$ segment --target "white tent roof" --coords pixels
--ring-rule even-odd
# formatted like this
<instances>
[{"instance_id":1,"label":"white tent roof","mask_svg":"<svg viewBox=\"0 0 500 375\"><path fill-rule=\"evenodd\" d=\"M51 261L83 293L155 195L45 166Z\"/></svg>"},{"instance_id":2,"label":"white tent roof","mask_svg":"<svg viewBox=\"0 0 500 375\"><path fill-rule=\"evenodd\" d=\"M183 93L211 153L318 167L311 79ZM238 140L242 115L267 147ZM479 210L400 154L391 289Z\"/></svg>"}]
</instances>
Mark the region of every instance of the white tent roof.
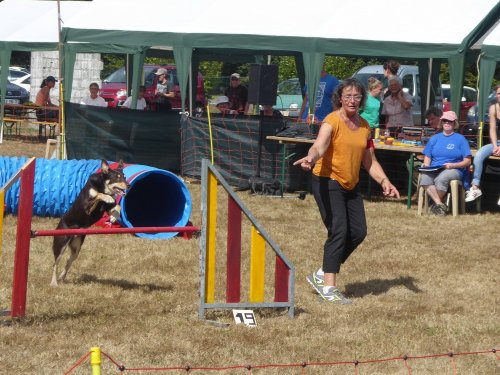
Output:
<instances>
[{"instance_id":1,"label":"white tent roof","mask_svg":"<svg viewBox=\"0 0 500 375\"><path fill-rule=\"evenodd\" d=\"M459 45L468 33L476 27L496 4L498 0L476 0L473 4L468 0L398 0L393 7L382 7L379 2L360 0L312 0L305 3L301 0L280 1L258 0L236 6L233 0L98 0L90 1L60 1L62 26L69 29L98 30L108 31L119 30L138 31L155 35L162 33L182 35L204 34L288 37L387 42L394 42L437 45L444 44ZM43 43L58 43L57 1L5 0L0 5L0 42ZM498 45L499 30L488 36L484 43ZM124 41L117 35L105 34L109 43ZM143 34L141 44L150 45L147 34ZM19 24L19 18L12 15L23 13L23 23ZM322 51L328 53L342 53L342 51ZM130 38L130 43L139 43ZM393 56L399 55L395 50Z\"/></svg>"},{"instance_id":2,"label":"white tent roof","mask_svg":"<svg viewBox=\"0 0 500 375\"><path fill-rule=\"evenodd\" d=\"M314 0L306 2L300 0L280 1L256 0L246 3L237 4L231 0L143 0L94 0L90 6L64 26L68 28L141 31L156 33L168 32L190 34L199 33L288 36L383 41L392 41L410 43L437 43L460 44L466 35L484 18L497 2L496 0L475 0L472 5L470 0L399 0L390 7L383 6L380 2L361 0Z\"/></svg>"}]
</instances>

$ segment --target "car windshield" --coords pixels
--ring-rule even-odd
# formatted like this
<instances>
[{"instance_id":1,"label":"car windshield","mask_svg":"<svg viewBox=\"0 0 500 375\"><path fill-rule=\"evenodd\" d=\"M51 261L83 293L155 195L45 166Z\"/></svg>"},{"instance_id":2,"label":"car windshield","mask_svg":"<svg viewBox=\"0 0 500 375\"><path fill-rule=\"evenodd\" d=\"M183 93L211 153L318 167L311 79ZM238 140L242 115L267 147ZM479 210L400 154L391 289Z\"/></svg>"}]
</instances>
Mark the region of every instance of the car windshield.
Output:
<instances>
[{"instance_id":1,"label":"car windshield","mask_svg":"<svg viewBox=\"0 0 500 375\"><path fill-rule=\"evenodd\" d=\"M300 83L298 79L290 79L292 80L288 80L281 82L278 86L278 92L279 94L288 95L301 95L301 90Z\"/></svg>"},{"instance_id":2,"label":"car windshield","mask_svg":"<svg viewBox=\"0 0 500 375\"><path fill-rule=\"evenodd\" d=\"M473 102L477 101L477 93L473 90L468 89L464 88L462 92L462 101L469 102ZM444 99L450 102L451 98L450 88L444 88L442 89L443 95L443 99Z\"/></svg>"},{"instance_id":3,"label":"car windshield","mask_svg":"<svg viewBox=\"0 0 500 375\"><path fill-rule=\"evenodd\" d=\"M104 82L109 83L121 83L125 84L127 80L126 79L126 75L125 68L123 67L118 69L109 75L104 79ZM144 81L146 86L150 86L153 84L155 77L155 73L159 67L156 66L144 66ZM176 71L176 69L169 70L169 79L174 85L178 85L177 74L176 76Z\"/></svg>"},{"instance_id":4,"label":"car windshield","mask_svg":"<svg viewBox=\"0 0 500 375\"><path fill-rule=\"evenodd\" d=\"M104 82L111 83L126 83L126 78L125 69L126 68L122 67L112 73L107 77L104 80Z\"/></svg>"}]
</instances>

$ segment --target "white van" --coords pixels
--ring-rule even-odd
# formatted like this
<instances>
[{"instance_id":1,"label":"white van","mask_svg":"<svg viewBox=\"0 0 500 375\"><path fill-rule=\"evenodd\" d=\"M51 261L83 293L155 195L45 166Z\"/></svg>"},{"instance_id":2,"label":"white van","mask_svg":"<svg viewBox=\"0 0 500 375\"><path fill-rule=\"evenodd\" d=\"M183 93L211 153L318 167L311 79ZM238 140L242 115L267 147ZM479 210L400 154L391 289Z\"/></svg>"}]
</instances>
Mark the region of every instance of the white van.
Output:
<instances>
[{"instance_id":1,"label":"white van","mask_svg":"<svg viewBox=\"0 0 500 375\"><path fill-rule=\"evenodd\" d=\"M408 65L401 65L397 75L402 79L403 86L403 90L408 93L413 97L413 107L412 105L413 120L415 125L421 125L421 101L420 90L419 71L418 66ZM366 66L357 71L352 77L359 80L367 87L368 80L370 77L374 77L383 82L385 88L387 85L387 81L384 75L383 65L372 65L370 66ZM441 108L442 106L442 98L441 85L440 83L435 96L434 106Z\"/></svg>"}]
</instances>

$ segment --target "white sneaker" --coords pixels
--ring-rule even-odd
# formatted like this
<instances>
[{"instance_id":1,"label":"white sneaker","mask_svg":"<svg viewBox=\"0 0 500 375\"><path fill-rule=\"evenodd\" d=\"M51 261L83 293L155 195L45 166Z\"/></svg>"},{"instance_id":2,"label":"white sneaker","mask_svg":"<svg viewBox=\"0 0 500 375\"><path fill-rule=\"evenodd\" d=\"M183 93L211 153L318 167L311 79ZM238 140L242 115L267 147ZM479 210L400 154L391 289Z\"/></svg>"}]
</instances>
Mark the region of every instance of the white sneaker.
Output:
<instances>
[{"instance_id":1,"label":"white sneaker","mask_svg":"<svg viewBox=\"0 0 500 375\"><path fill-rule=\"evenodd\" d=\"M482 195L482 191L477 187L473 186L467 192L466 190L465 202L471 202L473 201Z\"/></svg>"}]
</instances>

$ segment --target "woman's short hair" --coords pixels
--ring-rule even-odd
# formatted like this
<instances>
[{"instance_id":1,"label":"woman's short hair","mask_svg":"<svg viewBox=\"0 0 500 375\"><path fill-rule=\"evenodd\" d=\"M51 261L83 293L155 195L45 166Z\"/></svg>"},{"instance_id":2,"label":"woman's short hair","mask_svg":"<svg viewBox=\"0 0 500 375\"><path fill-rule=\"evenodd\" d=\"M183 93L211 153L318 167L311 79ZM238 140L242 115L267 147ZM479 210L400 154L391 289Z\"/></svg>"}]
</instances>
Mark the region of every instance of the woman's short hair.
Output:
<instances>
[{"instance_id":1,"label":"woman's short hair","mask_svg":"<svg viewBox=\"0 0 500 375\"><path fill-rule=\"evenodd\" d=\"M388 84L390 85L391 82L395 81L400 85L402 85L402 79L398 76L392 75L388 77Z\"/></svg>"},{"instance_id":2,"label":"woman's short hair","mask_svg":"<svg viewBox=\"0 0 500 375\"><path fill-rule=\"evenodd\" d=\"M367 94L364 86L358 79L354 78L349 78L340 82L337 86L334 92L332 100L334 109L339 109L342 105L341 99L343 90L346 88L351 87L356 88L358 92L363 96L360 102L360 108L363 108L365 106Z\"/></svg>"}]
</instances>

